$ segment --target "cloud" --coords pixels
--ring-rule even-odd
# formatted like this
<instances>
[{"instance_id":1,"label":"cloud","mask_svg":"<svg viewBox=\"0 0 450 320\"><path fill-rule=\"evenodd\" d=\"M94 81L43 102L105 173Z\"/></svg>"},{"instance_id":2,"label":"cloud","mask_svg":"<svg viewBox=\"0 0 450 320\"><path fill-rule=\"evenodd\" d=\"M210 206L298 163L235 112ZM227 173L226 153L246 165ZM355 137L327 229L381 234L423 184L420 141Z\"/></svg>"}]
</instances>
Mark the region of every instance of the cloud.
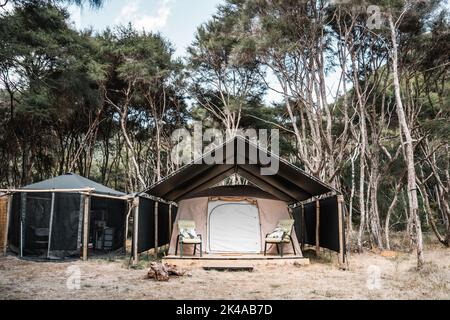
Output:
<instances>
[{"instance_id":1,"label":"cloud","mask_svg":"<svg viewBox=\"0 0 450 320\"><path fill-rule=\"evenodd\" d=\"M81 29L82 27L82 15L81 10L83 10L79 7L74 5L70 5L72 6L69 6L68 11L70 15L70 21L74 26L77 29Z\"/></svg>"},{"instance_id":2,"label":"cloud","mask_svg":"<svg viewBox=\"0 0 450 320\"><path fill-rule=\"evenodd\" d=\"M129 0L122 8L120 13L114 22L124 24L130 22L138 29L149 31L156 31L164 27L167 23L169 17L171 13L171 8L172 0L160 0L155 15L151 15L142 13L142 0L132 1L134 0Z\"/></svg>"}]
</instances>

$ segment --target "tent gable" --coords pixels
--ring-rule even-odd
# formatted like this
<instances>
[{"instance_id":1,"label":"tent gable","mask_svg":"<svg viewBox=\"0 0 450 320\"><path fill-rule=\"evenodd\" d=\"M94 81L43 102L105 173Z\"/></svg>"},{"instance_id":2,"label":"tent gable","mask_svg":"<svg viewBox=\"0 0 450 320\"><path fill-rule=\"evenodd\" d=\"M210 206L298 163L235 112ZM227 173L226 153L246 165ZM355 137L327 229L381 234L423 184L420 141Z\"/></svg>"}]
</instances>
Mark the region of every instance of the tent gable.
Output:
<instances>
[{"instance_id":1,"label":"tent gable","mask_svg":"<svg viewBox=\"0 0 450 320\"><path fill-rule=\"evenodd\" d=\"M306 200L312 197L334 192L339 193L330 186L311 176L302 170L268 151L261 148L243 137L237 136L178 170L164 179L156 183L144 192L152 196L170 201L177 201L191 194L210 188L231 175L238 174L267 192L288 203L294 203ZM271 166L264 163L273 163L278 162L278 171L273 175L262 175L260 169ZM208 164L208 160L214 157L222 159L222 164ZM267 157L266 161L261 160L262 156Z\"/></svg>"}]
</instances>

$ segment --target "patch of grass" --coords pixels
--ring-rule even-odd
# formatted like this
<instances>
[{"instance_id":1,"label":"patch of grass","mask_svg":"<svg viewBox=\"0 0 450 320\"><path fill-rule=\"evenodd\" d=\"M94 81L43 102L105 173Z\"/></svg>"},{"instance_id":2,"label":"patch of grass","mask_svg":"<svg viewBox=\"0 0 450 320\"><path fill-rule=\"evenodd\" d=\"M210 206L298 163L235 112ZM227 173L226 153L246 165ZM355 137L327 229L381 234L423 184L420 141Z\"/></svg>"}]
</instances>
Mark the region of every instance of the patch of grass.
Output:
<instances>
[{"instance_id":1,"label":"patch of grass","mask_svg":"<svg viewBox=\"0 0 450 320\"><path fill-rule=\"evenodd\" d=\"M137 270L147 269L148 268L150 263L153 262L161 262L162 257L164 257L163 253L158 254L158 257L155 257L153 253L149 252L146 253L142 253L139 258L139 261L137 265L132 265L132 261L129 256L128 258L124 260L124 268L129 268Z\"/></svg>"},{"instance_id":2,"label":"patch of grass","mask_svg":"<svg viewBox=\"0 0 450 320\"><path fill-rule=\"evenodd\" d=\"M335 258L335 254L330 251L322 251L317 257L315 250L306 250L302 253L305 258L309 258L311 262L316 263L330 264L334 262Z\"/></svg>"},{"instance_id":3,"label":"patch of grass","mask_svg":"<svg viewBox=\"0 0 450 320\"><path fill-rule=\"evenodd\" d=\"M408 272L411 272L411 278L410 285L419 288L426 288L432 291L437 291L448 292L448 281L445 269L439 267L436 263L432 262L426 262L421 269L417 270L415 266Z\"/></svg>"},{"instance_id":4,"label":"patch of grass","mask_svg":"<svg viewBox=\"0 0 450 320\"><path fill-rule=\"evenodd\" d=\"M405 262L409 259L409 256L407 254L403 254L399 253L394 256L395 257L390 258L394 263L394 267L396 272L400 271L399 270L400 265Z\"/></svg>"}]
</instances>

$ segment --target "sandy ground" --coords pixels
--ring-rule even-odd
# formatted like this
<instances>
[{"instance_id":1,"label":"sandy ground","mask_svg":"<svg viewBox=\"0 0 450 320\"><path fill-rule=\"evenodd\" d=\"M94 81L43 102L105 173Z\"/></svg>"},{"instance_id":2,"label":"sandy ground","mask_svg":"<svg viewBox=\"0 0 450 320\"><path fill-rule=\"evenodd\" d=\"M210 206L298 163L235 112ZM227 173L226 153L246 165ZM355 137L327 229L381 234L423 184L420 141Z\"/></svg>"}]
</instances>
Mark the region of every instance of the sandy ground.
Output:
<instances>
[{"instance_id":1,"label":"sandy ground","mask_svg":"<svg viewBox=\"0 0 450 320\"><path fill-rule=\"evenodd\" d=\"M312 259L311 264L307 266L269 266L259 267L252 272L225 272L197 270L190 270L188 276L172 279L168 282L157 282L146 278L146 262L142 262L140 270L127 268L127 259L78 261L60 263L38 262L20 260L13 256L0 258L0 299L450 299L450 251L440 248L426 251L427 264L419 273L415 268L415 258L413 254L400 253L393 257L385 257L374 253L354 254L349 257L349 269L345 271L339 270L334 259L327 253L323 254L321 259ZM80 288L76 290L76 284L73 280L79 270L80 274Z\"/></svg>"}]
</instances>

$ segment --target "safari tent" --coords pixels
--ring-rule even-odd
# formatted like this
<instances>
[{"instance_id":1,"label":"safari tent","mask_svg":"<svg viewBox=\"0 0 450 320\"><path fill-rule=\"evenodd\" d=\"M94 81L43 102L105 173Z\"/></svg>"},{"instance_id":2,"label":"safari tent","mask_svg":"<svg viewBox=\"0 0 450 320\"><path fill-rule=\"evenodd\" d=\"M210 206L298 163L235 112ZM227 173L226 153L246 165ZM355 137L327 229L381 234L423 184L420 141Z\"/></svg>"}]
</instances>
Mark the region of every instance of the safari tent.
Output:
<instances>
[{"instance_id":1,"label":"safari tent","mask_svg":"<svg viewBox=\"0 0 450 320\"><path fill-rule=\"evenodd\" d=\"M124 193L117 191L75 174L71 173L26 186L16 190L5 190L9 205L8 206L7 233L9 249L22 257L34 257L48 259L61 259L69 257L81 257L86 260L90 253L105 253L114 251L124 248L128 197Z\"/></svg>"},{"instance_id":2,"label":"safari tent","mask_svg":"<svg viewBox=\"0 0 450 320\"><path fill-rule=\"evenodd\" d=\"M345 259L344 201L341 193L325 183L309 175L302 170L252 143L248 139L238 136L204 155L153 185L139 195L139 202L135 216L136 230L133 248L135 261L140 253L156 247L169 244L169 256L175 255L178 233L177 221L182 220L190 220L195 222L197 232L202 234L202 250L205 255L217 253L250 253L261 256L265 245L264 237L275 228L281 219L295 219L294 230L292 236L297 256L301 257L303 248L308 245L318 251L323 247L338 253L339 261L343 264ZM235 174L244 178L249 184L242 186L217 186L226 178ZM267 168L270 161L278 161L278 170L270 175L262 174L261 168ZM211 164L208 159L219 156L223 161ZM285 244L286 252L293 253L293 245ZM277 250L273 247L267 252L272 256L277 255Z\"/></svg>"},{"instance_id":3,"label":"safari tent","mask_svg":"<svg viewBox=\"0 0 450 320\"><path fill-rule=\"evenodd\" d=\"M177 220L190 220L195 221L198 233L203 234L203 247L205 253L220 253L259 254L264 252L265 242L265 236L276 228L279 220L287 219L291 217L285 202L262 190L257 187L248 185L239 185L235 186L218 186L188 195L178 202L178 214L174 222L173 231L169 248L169 255L174 255L177 242L178 228ZM293 237L296 254L301 256L301 252L297 238L294 232ZM293 246L286 246L285 253L294 253ZM270 246L268 253L275 253L275 246ZM192 247L187 247L187 254L192 254Z\"/></svg>"}]
</instances>

